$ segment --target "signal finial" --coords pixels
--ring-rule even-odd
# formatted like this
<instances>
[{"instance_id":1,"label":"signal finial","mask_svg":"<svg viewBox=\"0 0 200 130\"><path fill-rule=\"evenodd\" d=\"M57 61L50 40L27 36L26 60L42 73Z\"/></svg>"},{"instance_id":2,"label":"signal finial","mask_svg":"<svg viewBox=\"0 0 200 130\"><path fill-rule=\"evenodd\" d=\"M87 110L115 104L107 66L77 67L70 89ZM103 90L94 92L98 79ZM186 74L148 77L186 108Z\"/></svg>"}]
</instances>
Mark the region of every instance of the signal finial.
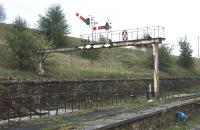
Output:
<instances>
[{"instance_id":1,"label":"signal finial","mask_svg":"<svg viewBox=\"0 0 200 130\"><path fill-rule=\"evenodd\" d=\"M76 13L77 18L79 15L79 13Z\"/></svg>"}]
</instances>

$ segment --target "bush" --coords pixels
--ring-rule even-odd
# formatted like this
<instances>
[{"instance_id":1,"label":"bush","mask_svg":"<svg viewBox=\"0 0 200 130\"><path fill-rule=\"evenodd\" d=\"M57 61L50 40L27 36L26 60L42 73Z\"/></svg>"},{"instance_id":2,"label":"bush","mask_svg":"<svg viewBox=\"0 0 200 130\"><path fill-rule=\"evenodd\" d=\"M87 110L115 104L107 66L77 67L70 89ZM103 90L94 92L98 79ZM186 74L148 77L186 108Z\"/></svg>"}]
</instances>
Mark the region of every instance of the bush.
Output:
<instances>
[{"instance_id":1,"label":"bush","mask_svg":"<svg viewBox=\"0 0 200 130\"><path fill-rule=\"evenodd\" d=\"M159 57L158 55L159 59L159 69L165 71L167 71L167 68L171 66L172 62L171 55L172 49L173 48L166 45L168 44L163 44L159 47L158 51Z\"/></svg>"},{"instance_id":2,"label":"bush","mask_svg":"<svg viewBox=\"0 0 200 130\"><path fill-rule=\"evenodd\" d=\"M39 26L39 30L47 37L50 42L51 40L54 46L55 47L62 47L66 46L66 37L70 32L70 27L65 18L65 15L62 10L60 5L54 5L49 8L48 9L45 15L46 16L41 16L40 14L40 18L38 22Z\"/></svg>"},{"instance_id":3,"label":"bush","mask_svg":"<svg viewBox=\"0 0 200 130\"><path fill-rule=\"evenodd\" d=\"M179 65L185 68L189 68L189 69L193 68L194 62L194 58L192 56L193 49L192 51L191 46L189 42L188 43L185 37L185 39L181 39L179 42L180 50L179 60L178 61Z\"/></svg>"},{"instance_id":4,"label":"bush","mask_svg":"<svg viewBox=\"0 0 200 130\"><path fill-rule=\"evenodd\" d=\"M44 37L43 37L39 35L33 34L33 32L29 30L27 30L27 25L26 21L19 17L17 18L16 18L13 24L13 27L11 31L7 36L6 38L8 43L8 46L11 50L13 54L13 56L17 64L16 66L17 66L21 69L35 69L36 65L35 63L37 63L36 60L37 57L36 52L39 48L43 48L48 44Z\"/></svg>"}]
</instances>

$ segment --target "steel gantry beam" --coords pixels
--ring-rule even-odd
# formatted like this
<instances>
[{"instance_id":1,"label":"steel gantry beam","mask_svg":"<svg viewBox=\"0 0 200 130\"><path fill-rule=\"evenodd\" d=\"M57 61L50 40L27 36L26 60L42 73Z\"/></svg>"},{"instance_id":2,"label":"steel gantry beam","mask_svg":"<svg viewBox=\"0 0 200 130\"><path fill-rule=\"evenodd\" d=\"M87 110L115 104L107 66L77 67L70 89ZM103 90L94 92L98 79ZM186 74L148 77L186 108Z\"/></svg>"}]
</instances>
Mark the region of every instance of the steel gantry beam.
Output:
<instances>
[{"instance_id":1,"label":"steel gantry beam","mask_svg":"<svg viewBox=\"0 0 200 130\"><path fill-rule=\"evenodd\" d=\"M61 52L59 53L66 52L79 51L83 50L87 50L98 49L107 48L122 47L126 46L141 45L152 44L156 44L163 43L161 42L165 39L163 38L154 38L150 39L144 39L130 40L124 41L110 42L112 41L105 43L88 44L74 47L66 48L56 48L42 49L38 50L37 54L52 53L56 53Z\"/></svg>"}]
</instances>

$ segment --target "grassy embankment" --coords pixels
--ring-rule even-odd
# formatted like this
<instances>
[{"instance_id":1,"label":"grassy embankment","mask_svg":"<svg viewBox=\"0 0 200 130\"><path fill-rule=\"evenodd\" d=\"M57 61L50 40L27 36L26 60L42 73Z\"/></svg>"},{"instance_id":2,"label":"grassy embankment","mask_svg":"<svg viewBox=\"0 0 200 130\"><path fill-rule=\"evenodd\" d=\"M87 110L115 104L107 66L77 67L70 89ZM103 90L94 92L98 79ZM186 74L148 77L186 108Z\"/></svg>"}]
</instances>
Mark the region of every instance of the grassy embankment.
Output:
<instances>
[{"instance_id":1,"label":"grassy embankment","mask_svg":"<svg viewBox=\"0 0 200 130\"><path fill-rule=\"evenodd\" d=\"M91 63L90 59L85 59L80 56L80 52L73 52L62 54L58 53L54 54L50 54L47 59L45 66L45 75L41 76L36 74L34 71L24 70L20 70L13 65L17 62L12 59L13 55L11 50L7 48L7 44L5 38L5 36L9 29L11 25L0 24L0 34L1 32L0 39L0 78L4 78L11 77L19 79L32 79L45 78L68 79L85 79L108 78L135 78L152 77L153 73L152 68L148 66L147 58L149 55L147 52L137 49L118 48L104 49L101 50L99 58L95 60ZM165 72L160 70L161 77L173 77L171 76L186 77L192 76L194 77L199 76L200 72L200 63L196 61L195 65L194 70L188 70L181 67L177 64L177 56L172 56L172 60L173 62L169 68ZM76 46L81 44L80 39L71 37L68 39L70 46Z\"/></svg>"}]
</instances>

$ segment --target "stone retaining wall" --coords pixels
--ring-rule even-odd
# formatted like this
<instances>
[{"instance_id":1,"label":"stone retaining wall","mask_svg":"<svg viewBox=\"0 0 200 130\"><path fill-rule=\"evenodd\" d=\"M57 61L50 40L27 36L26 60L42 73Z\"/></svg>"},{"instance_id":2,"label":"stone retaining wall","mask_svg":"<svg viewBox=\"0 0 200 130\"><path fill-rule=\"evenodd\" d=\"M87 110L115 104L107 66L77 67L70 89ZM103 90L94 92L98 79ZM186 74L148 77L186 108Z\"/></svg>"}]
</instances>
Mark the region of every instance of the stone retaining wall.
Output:
<instances>
[{"instance_id":1,"label":"stone retaining wall","mask_svg":"<svg viewBox=\"0 0 200 130\"><path fill-rule=\"evenodd\" d=\"M73 93L73 92L77 93L83 91L99 91L103 90L114 91L122 91L131 90L140 93L145 93L146 91L146 87L148 83L152 83L153 85L153 80L151 79L145 78L147 79L120 79L112 80L114 79L108 80L103 80L99 79L95 80L76 80L72 81L66 80L44 80L14 81L16 80L10 81L0 81L0 96L1 96L5 95L6 91L8 93L9 91L9 96L36 95L44 94L65 93L69 92ZM161 90L168 91L175 91L183 88L190 87L196 85L200 85L200 78L163 78L161 79L160 80L160 84ZM3 93L4 91L3 95L1 93Z\"/></svg>"}]
</instances>

